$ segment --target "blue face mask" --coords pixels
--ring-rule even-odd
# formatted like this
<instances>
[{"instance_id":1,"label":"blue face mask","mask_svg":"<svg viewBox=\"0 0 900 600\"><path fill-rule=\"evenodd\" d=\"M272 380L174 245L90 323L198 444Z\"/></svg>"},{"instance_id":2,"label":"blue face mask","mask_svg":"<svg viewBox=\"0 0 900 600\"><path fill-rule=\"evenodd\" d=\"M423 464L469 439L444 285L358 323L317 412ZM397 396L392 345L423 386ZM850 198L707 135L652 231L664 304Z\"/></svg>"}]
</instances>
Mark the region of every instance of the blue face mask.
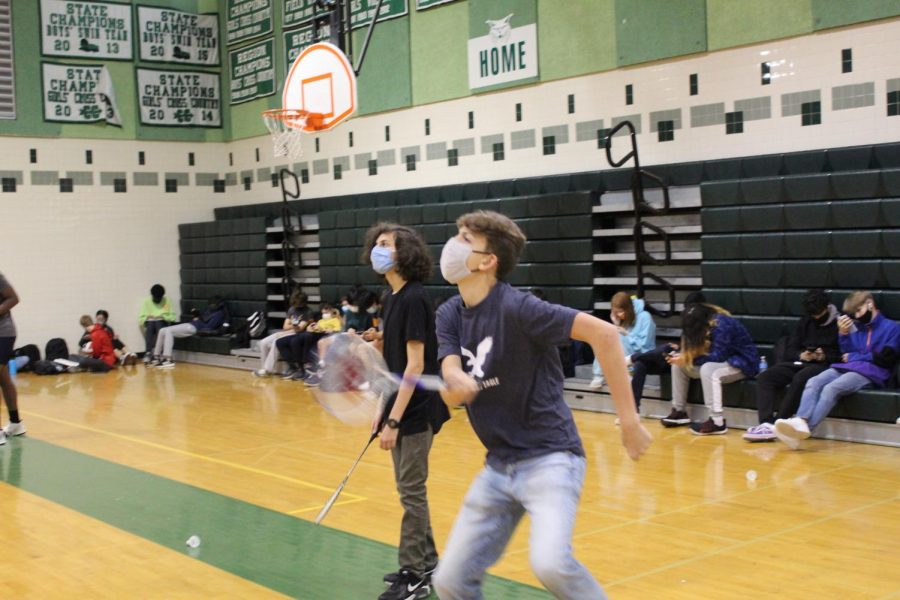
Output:
<instances>
[{"instance_id":1,"label":"blue face mask","mask_svg":"<svg viewBox=\"0 0 900 600\"><path fill-rule=\"evenodd\" d=\"M376 246L371 249L370 257L373 269L378 274L385 274L392 269L395 265L393 257L393 250L389 248L378 246Z\"/></svg>"}]
</instances>

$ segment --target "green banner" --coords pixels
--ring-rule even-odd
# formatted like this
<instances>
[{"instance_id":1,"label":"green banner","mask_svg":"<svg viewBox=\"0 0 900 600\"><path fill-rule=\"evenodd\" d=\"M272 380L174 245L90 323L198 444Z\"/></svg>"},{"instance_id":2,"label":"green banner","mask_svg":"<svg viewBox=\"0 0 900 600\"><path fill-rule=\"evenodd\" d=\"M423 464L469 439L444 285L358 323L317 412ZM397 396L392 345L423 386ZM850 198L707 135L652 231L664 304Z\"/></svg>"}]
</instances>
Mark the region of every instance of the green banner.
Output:
<instances>
[{"instance_id":1,"label":"green banner","mask_svg":"<svg viewBox=\"0 0 900 600\"><path fill-rule=\"evenodd\" d=\"M374 15L375 10L378 3L377 0L353 0L351 6L351 26L355 28L368 25ZM408 14L408 4L407 0L384 0L378 17L378 21L382 21L403 16Z\"/></svg>"},{"instance_id":2,"label":"green banner","mask_svg":"<svg viewBox=\"0 0 900 600\"><path fill-rule=\"evenodd\" d=\"M315 0L282 0L283 16L282 25L284 29L306 23L317 12L315 6Z\"/></svg>"},{"instance_id":3,"label":"green banner","mask_svg":"<svg viewBox=\"0 0 900 600\"><path fill-rule=\"evenodd\" d=\"M132 60L133 54L132 8L128 5L97 2L58 0L41 0L40 5L41 39L41 51L43 55L99 59Z\"/></svg>"},{"instance_id":4,"label":"green banner","mask_svg":"<svg viewBox=\"0 0 900 600\"><path fill-rule=\"evenodd\" d=\"M260 42L229 52L231 81L230 88L230 105L238 104L262 97L274 94L276 86L274 64L274 37Z\"/></svg>"},{"instance_id":5,"label":"green banner","mask_svg":"<svg viewBox=\"0 0 900 600\"><path fill-rule=\"evenodd\" d=\"M273 32L273 13L272 0L228 0L226 21L227 41L229 45Z\"/></svg>"},{"instance_id":6,"label":"green banner","mask_svg":"<svg viewBox=\"0 0 900 600\"><path fill-rule=\"evenodd\" d=\"M330 33L330 29L328 25L324 25L320 28L318 36L315 35L314 28L311 24L300 28L284 33L284 43L286 72L289 72L294 61L305 48L319 41L329 41Z\"/></svg>"},{"instance_id":7,"label":"green banner","mask_svg":"<svg viewBox=\"0 0 900 600\"><path fill-rule=\"evenodd\" d=\"M424 10L438 5L445 4L456 1L457 0L416 0L416 10Z\"/></svg>"}]
</instances>

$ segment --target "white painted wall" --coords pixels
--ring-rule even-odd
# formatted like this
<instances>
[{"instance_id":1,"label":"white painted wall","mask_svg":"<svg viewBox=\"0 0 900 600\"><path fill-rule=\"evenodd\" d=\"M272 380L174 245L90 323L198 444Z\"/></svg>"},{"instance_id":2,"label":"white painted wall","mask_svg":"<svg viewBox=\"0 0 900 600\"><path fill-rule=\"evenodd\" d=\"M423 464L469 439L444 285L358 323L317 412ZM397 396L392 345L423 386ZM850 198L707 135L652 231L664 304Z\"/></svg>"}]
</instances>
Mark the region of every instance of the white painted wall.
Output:
<instances>
[{"instance_id":1,"label":"white painted wall","mask_svg":"<svg viewBox=\"0 0 900 600\"><path fill-rule=\"evenodd\" d=\"M576 142L575 123L599 119L609 128L613 117L638 113L642 116L642 134L638 137L643 165L900 141L900 117L886 117L887 81L900 78L900 18L805 36L531 86L354 119L320 136L321 152L314 152L314 135L305 140L303 163L327 159L328 174L313 175L302 196L317 197L610 168L594 141ZM280 200L280 192L267 181L255 181L250 192L241 185L241 171L291 164L274 156L266 136L223 144L0 138L1 171L23 170L26 178L15 194L0 194L0 266L23 298L13 314L19 327L18 345L33 342L42 346L49 337L63 336L72 347L78 336L78 317L102 307L111 312L111 322L129 346L141 348L136 321L137 307L155 281L165 285L173 302L178 302L178 223L212 220L214 207ZM724 135L725 125L690 128L690 106L723 102L730 113L736 100L771 96L772 118L745 122L743 135ZM418 146L424 158L427 143L445 142L449 146L464 138L475 138L475 156L462 156L458 167L449 167L446 160L419 160L416 172L407 172L400 147ZM802 127L800 116L781 116L781 94L820 89L823 113L821 125ZM94 185L60 195L57 186L30 185L32 170L95 171ZM875 105L833 112L831 87L866 82L875 83ZM174 194L165 194L162 177L158 188L133 186L134 171L192 173L192 185ZM659 142L649 123L650 111L682 109L682 125L672 142ZM379 176L369 177L367 169L355 169L355 154L395 149L395 165L379 167ZM235 173L239 183L222 194L194 185L194 173ZM542 156L541 127L568 125L569 144L558 144L556 156ZM129 175L128 194L116 194L100 184L98 171L126 171ZM481 136L503 134L507 160L494 162L490 153L481 154ZM509 132L536 129L536 147L513 151ZM351 167L338 182L331 175L332 158L350 156ZM772 85L760 86L760 62L774 61ZM841 49L853 48L854 72L841 74ZM699 74L700 95L689 96L688 76ZM636 103L626 107L624 86L632 83ZM566 114L567 95L576 94L576 113ZM523 103L523 122L515 122L515 103ZM28 163L28 149L38 149L38 165ZM84 164L84 149L93 149L94 165ZM137 166L137 151L147 152L147 165ZM475 129L467 129L468 111L475 111ZM196 166L187 167L187 152L196 154ZM424 119L431 119L431 135L424 137ZM391 142L384 142L384 125L391 126ZM348 147L348 132L354 132L354 147Z\"/></svg>"}]
</instances>

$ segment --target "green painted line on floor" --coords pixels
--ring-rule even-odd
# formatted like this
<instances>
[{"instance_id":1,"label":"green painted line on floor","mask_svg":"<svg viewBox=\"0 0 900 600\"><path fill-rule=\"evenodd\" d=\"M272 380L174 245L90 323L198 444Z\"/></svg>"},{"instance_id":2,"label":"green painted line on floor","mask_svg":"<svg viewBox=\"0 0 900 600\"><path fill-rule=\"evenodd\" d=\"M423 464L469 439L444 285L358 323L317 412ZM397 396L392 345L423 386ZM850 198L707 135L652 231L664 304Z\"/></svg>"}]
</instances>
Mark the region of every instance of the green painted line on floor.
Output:
<instances>
[{"instance_id":1,"label":"green painted line on floor","mask_svg":"<svg viewBox=\"0 0 900 600\"><path fill-rule=\"evenodd\" d=\"M326 527L239 500L31 438L13 438L0 448L0 480L33 494L286 595L307 600L330 598L360 599L377 597L384 589L381 578L385 573L396 569L396 548L385 544ZM550 598L546 591L498 577L487 576L483 594L492 600L525 600ZM199 548L189 549L185 542L192 535L198 535L202 541Z\"/></svg>"}]
</instances>

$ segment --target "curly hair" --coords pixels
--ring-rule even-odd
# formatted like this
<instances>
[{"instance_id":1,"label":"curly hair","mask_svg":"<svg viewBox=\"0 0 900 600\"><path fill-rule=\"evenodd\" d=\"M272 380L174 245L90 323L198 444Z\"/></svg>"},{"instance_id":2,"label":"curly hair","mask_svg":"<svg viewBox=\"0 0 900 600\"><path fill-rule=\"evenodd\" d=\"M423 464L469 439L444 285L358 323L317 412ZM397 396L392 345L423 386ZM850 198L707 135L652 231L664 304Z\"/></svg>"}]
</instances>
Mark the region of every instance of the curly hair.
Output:
<instances>
[{"instance_id":1,"label":"curly hair","mask_svg":"<svg viewBox=\"0 0 900 600\"><path fill-rule=\"evenodd\" d=\"M363 264L370 264L370 255L380 235L391 232L394 236L395 258L395 268L398 274L406 281L425 282L431 277L433 266L433 258L424 240L419 233L408 227L389 222L379 222L369 228L366 234L362 253L360 258Z\"/></svg>"}]
</instances>

